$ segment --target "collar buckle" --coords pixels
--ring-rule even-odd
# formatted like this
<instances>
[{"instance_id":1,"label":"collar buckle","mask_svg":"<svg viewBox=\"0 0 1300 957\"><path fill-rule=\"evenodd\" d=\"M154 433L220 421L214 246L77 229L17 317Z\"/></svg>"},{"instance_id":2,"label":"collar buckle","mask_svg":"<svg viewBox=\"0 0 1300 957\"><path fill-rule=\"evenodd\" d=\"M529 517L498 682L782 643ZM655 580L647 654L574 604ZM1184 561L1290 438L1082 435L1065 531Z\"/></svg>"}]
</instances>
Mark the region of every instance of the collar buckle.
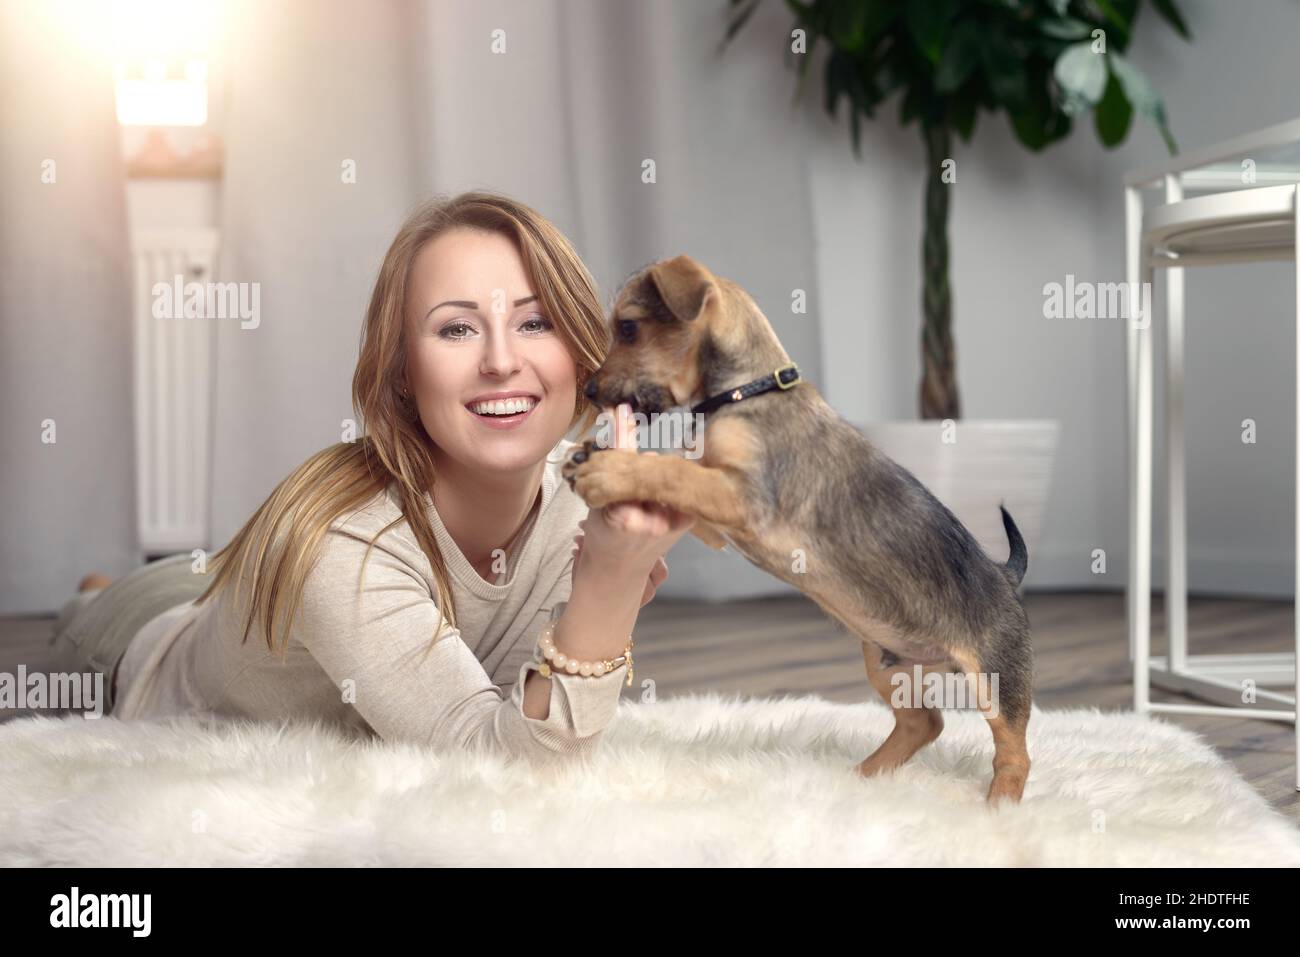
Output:
<instances>
[{"instance_id":1,"label":"collar buckle","mask_svg":"<svg viewBox=\"0 0 1300 957\"><path fill-rule=\"evenodd\" d=\"M792 362L775 370L773 374L777 387L782 390L787 390L793 387L799 380L799 376L796 364ZM782 372L792 372L793 374L787 382L782 379Z\"/></svg>"}]
</instances>

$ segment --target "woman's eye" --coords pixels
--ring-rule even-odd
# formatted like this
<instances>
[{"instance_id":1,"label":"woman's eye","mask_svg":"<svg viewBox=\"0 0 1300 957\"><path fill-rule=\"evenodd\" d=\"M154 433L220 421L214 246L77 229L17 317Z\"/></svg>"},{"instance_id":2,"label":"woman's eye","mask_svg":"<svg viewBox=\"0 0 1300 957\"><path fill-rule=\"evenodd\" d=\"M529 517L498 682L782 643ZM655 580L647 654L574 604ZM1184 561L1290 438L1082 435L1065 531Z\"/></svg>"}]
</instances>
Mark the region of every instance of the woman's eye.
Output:
<instances>
[{"instance_id":1,"label":"woman's eye","mask_svg":"<svg viewBox=\"0 0 1300 957\"><path fill-rule=\"evenodd\" d=\"M532 316L522 325L526 328L531 327L536 331L543 331L552 328L551 322L547 319L541 316Z\"/></svg>"},{"instance_id":2,"label":"woman's eye","mask_svg":"<svg viewBox=\"0 0 1300 957\"><path fill-rule=\"evenodd\" d=\"M454 322L442 328L439 334L443 338L449 339L466 338L468 333L472 332L472 328L467 323L461 322ZM461 335L459 330L463 330L467 334Z\"/></svg>"}]
</instances>

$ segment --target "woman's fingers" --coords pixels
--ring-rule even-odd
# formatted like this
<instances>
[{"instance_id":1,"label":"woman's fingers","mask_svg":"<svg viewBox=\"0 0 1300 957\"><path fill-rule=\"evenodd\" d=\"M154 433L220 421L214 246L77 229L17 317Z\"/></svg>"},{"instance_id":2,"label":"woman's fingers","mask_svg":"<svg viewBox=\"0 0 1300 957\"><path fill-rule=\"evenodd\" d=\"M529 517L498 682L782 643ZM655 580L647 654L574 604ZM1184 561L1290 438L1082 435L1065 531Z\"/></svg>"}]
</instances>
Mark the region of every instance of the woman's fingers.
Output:
<instances>
[{"instance_id":1,"label":"woman's fingers","mask_svg":"<svg viewBox=\"0 0 1300 957\"><path fill-rule=\"evenodd\" d=\"M661 535L670 534L674 529L674 510L667 506L652 502L652 511L656 534Z\"/></svg>"},{"instance_id":2,"label":"woman's fingers","mask_svg":"<svg viewBox=\"0 0 1300 957\"><path fill-rule=\"evenodd\" d=\"M636 451L637 447L635 422L632 416L631 407L629 403L621 403L616 408L606 410L612 415L614 421L613 434L613 448Z\"/></svg>"},{"instance_id":3,"label":"woman's fingers","mask_svg":"<svg viewBox=\"0 0 1300 957\"><path fill-rule=\"evenodd\" d=\"M613 449L617 450L623 448L623 419L621 406L615 406L607 410L611 416L613 424L612 433Z\"/></svg>"},{"instance_id":4,"label":"woman's fingers","mask_svg":"<svg viewBox=\"0 0 1300 957\"><path fill-rule=\"evenodd\" d=\"M606 521L616 528L629 531L635 530L636 514L636 503L628 502L617 502L603 507L602 511Z\"/></svg>"},{"instance_id":5,"label":"woman's fingers","mask_svg":"<svg viewBox=\"0 0 1300 957\"><path fill-rule=\"evenodd\" d=\"M663 505L648 501L620 502L606 507L608 516L615 526L627 532L658 537L671 533L672 522Z\"/></svg>"},{"instance_id":6,"label":"woman's fingers","mask_svg":"<svg viewBox=\"0 0 1300 957\"><path fill-rule=\"evenodd\" d=\"M636 447L634 434L628 435L632 425L630 417L630 406L624 402L617 407L617 411L619 418L619 426L618 431L620 438L619 445L620 449L635 451Z\"/></svg>"}]
</instances>

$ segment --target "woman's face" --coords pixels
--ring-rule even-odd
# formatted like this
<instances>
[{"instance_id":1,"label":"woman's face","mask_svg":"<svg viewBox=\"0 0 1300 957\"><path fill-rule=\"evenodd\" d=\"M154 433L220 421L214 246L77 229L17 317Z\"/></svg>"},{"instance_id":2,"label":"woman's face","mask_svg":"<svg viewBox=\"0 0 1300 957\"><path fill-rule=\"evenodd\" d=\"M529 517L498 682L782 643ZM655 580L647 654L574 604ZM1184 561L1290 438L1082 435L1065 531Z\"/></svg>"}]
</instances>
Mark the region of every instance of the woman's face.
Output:
<instances>
[{"instance_id":1,"label":"woman's face","mask_svg":"<svg viewBox=\"0 0 1300 957\"><path fill-rule=\"evenodd\" d=\"M512 241L500 233L457 227L424 244L413 263L408 286L408 380L422 424L439 452L471 470L501 472L524 471L534 468L566 433L573 422L577 399L577 367L550 317L544 314ZM478 402L501 393L517 396L506 405L482 405Z\"/></svg>"}]
</instances>

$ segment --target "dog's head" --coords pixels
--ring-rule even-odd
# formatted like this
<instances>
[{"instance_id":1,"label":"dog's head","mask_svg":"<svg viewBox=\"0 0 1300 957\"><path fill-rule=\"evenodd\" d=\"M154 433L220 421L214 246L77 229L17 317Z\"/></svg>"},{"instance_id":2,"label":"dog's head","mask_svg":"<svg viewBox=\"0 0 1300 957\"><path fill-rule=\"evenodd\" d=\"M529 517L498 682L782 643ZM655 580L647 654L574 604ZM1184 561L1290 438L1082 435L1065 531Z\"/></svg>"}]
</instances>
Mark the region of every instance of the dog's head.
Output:
<instances>
[{"instance_id":1,"label":"dog's head","mask_svg":"<svg viewBox=\"0 0 1300 957\"><path fill-rule=\"evenodd\" d=\"M716 385L744 375L747 332L757 324L767 325L756 305L737 285L719 277L686 254L651 265L629 280L618 293L610 318L611 344L606 360L587 385L586 396L600 406L613 406L627 401L635 412L656 413L674 406L689 406L707 397Z\"/></svg>"}]
</instances>

